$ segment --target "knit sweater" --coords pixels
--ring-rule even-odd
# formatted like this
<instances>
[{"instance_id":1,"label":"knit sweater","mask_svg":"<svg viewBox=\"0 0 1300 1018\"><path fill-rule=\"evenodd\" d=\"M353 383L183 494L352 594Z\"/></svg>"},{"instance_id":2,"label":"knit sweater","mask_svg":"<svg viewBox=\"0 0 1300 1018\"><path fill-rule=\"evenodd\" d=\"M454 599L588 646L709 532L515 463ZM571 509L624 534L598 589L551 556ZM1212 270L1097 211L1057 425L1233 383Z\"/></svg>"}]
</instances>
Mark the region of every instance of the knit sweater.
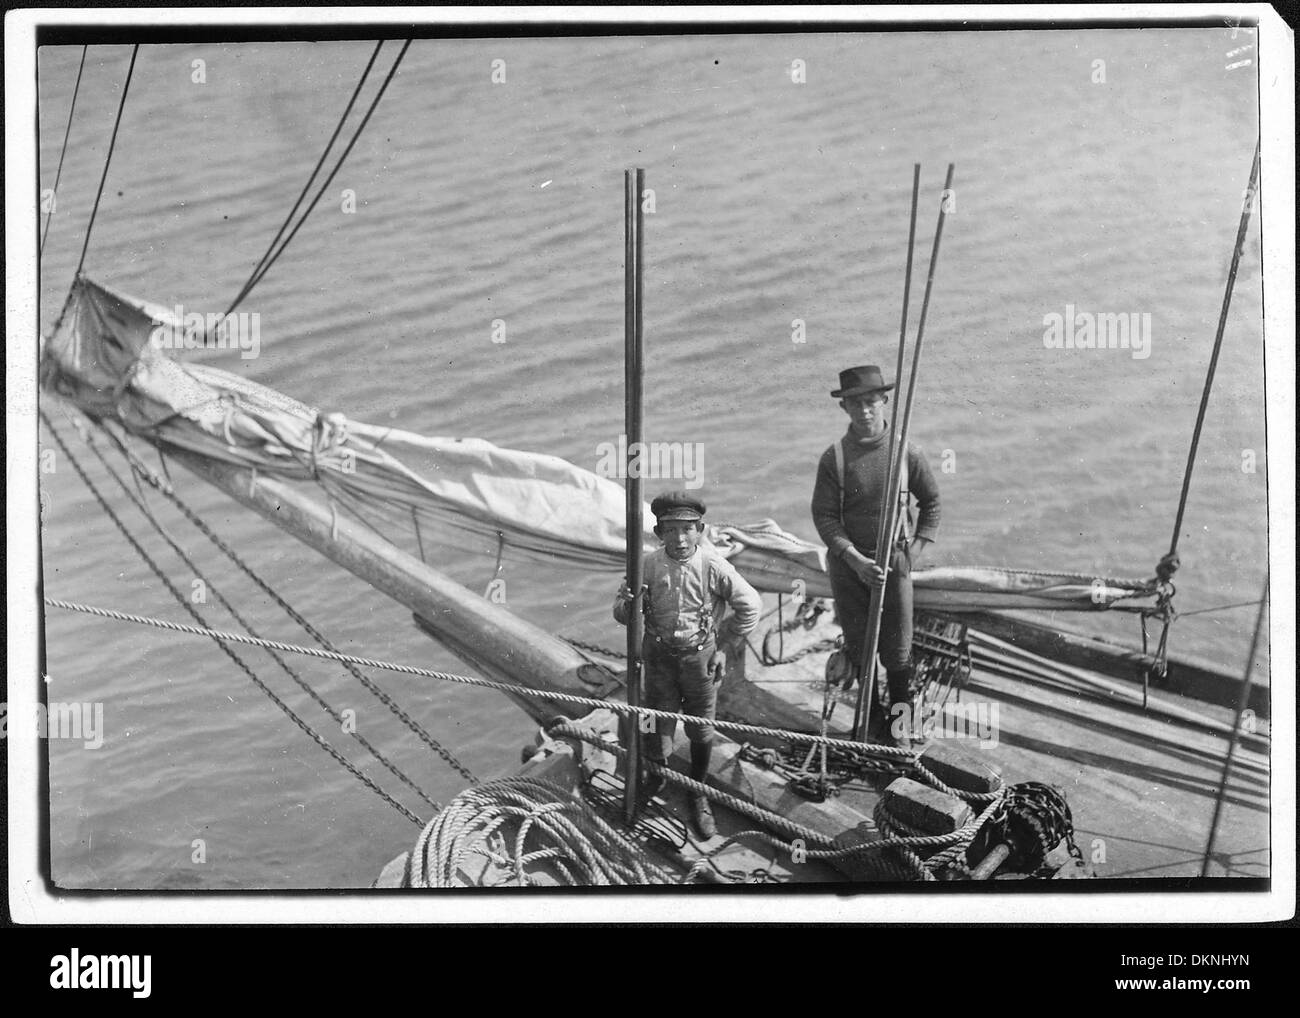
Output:
<instances>
[{"instance_id":1,"label":"knit sweater","mask_svg":"<svg viewBox=\"0 0 1300 1018\"><path fill-rule=\"evenodd\" d=\"M844 453L845 489L842 510L839 478L833 445L824 452L819 462L811 507L814 524L833 557L842 558L849 546L874 559L888 463L888 428L875 438L859 439L850 428L840 440ZM908 481L911 494L918 502L919 514L914 537L934 541L940 518L940 505L938 488L924 455L908 442ZM910 521L912 516L910 505L907 510Z\"/></svg>"}]
</instances>

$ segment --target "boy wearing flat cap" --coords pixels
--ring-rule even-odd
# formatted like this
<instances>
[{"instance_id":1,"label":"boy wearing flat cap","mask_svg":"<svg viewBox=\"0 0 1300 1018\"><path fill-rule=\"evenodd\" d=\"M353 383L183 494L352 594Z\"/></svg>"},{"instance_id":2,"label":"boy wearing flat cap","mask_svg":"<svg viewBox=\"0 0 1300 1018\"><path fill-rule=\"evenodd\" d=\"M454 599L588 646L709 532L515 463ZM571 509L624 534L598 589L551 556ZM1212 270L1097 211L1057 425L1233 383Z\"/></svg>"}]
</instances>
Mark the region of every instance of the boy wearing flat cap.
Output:
<instances>
[{"instance_id":1,"label":"boy wearing flat cap","mask_svg":"<svg viewBox=\"0 0 1300 1018\"><path fill-rule=\"evenodd\" d=\"M820 458L811 507L814 524L828 548L828 571L851 671L844 687L848 688L859 668L868 682L872 663L863 661L871 586L879 586L884 576L876 546L880 517L884 509L886 476L889 469L888 425L884 412L893 384L885 382L878 366L866 365L840 371L840 387L831 393L850 420L847 432ZM891 703L907 702L910 697L912 629L912 567L936 534L940 516L939 490L923 454L909 442L899 487L902 492L900 533L890 544L890 567L885 587L879 643L879 660L886 672ZM871 710L870 738L902 744L907 740L888 737L882 710ZM914 524L908 494L916 496L920 517Z\"/></svg>"},{"instance_id":2,"label":"boy wearing flat cap","mask_svg":"<svg viewBox=\"0 0 1300 1018\"><path fill-rule=\"evenodd\" d=\"M724 650L739 649L746 635L756 627L761 608L761 597L718 552L700 544L705 503L680 490L660 495L650 504L657 521L654 531L664 545L643 558L645 633L642 650L644 669L644 705L651 708L695 715L702 721L684 725L691 745L690 777L702 783L707 780L717 696L725 662ZM677 722L656 718L656 731L646 739L647 759L664 767L672 747ZM706 840L717 832L706 796L691 793L691 817L697 834ZM632 597L625 582L614 605L614 619L626 626ZM649 783L651 793L661 787L661 780ZM732 611L723 618L727 605Z\"/></svg>"}]
</instances>

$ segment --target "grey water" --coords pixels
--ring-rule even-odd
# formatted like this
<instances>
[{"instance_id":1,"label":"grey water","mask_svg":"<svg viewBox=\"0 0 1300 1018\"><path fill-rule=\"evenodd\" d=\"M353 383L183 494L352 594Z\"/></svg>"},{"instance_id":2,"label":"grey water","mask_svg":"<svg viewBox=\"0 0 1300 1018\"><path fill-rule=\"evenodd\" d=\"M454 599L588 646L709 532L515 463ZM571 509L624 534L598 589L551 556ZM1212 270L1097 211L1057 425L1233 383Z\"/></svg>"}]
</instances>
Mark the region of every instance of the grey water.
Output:
<instances>
[{"instance_id":1,"label":"grey water","mask_svg":"<svg viewBox=\"0 0 1300 1018\"><path fill-rule=\"evenodd\" d=\"M241 309L260 314L260 353L182 352L360 420L558 455L589 469L622 431L622 170L641 165L655 198L645 237L646 438L700 445L711 521L772 519L806 538L815 460L846 422L829 393L842 366L875 361L894 373L913 162L924 165L911 319L915 330L946 163L957 167L929 314L912 429L942 484L943 522L931 564L989 564L1142 578L1166 550L1258 128L1255 67L1225 69L1228 30L656 36L572 39L416 40L358 145L303 229ZM45 617L50 699L103 703L104 745L50 741L51 846L56 883L69 888L364 887L419 831L310 742L209 642L52 610ZM221 311L248 275L306 180L370 54L370 42L142 46L86 263L90 277L144 299L203 313ZM1259 217L1247 240L1179 547L1178 606L1184 613L1259 598L1268 552ZM414 630L408 612L180 471L180 491L281 593L346 651L457 672L467 667ZM43 563L47 595L177 620L184 617L69 468L47 473ZM42 268L41 324L53 323L76 265L130 54L127 45L90 48ZM493 693L376 672L375 679L482 779L508 773L535 729L515 706ZM616 647L622 636L607 612L619 580L505 559L508 607L548 629ZM441 803L465 783L339 669L308 661L300 672ZM39 56L40 187L52 187L81 49L47 46ZM1172 647L1238 672L1246 663L1253 607L1193 614L1175 624ZM1047 320L1077 312L1149 316L1144 349L1057 349L1044 344ZM150 504L271 637L303 636L155 496ZM493 559L442 546L430 558L472 589L483 590L496 571ZM263 657L257 672L310 723L335 736L329 719ZM44 404L135 533L145 528L49 399ZM1136 620L1064 618L1136 644ZM376 766L353 757L421 817L432 811ZM149 546L187 591L192 578L156 539ZM361 104L399 49L387 43Z\"/></svg>"}]
</instances>

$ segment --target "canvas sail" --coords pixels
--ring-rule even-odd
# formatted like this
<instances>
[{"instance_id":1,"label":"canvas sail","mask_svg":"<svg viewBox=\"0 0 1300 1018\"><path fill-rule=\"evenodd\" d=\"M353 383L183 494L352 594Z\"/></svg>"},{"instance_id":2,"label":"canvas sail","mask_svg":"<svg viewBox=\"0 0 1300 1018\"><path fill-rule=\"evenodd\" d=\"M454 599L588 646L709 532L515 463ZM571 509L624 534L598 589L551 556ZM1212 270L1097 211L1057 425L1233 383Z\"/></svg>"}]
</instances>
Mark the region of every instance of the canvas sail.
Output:
<instances>
[{"instance_id":1,"label":"canvas sail","mask_svg":"<svg viewBox=\"0 0 1300 1018\"><path fill-rule=\"evenodd\" d=\"M117 421L128 433L158 445L243 466L261 475L318 486L329 502L361 519L399 547L423 559L438 543L591 570L621 573L625 561L623 486L554 456L503 448L481 439L433 437L367 424L307 404L228 372L175 359L170 348L196 343L202 331L161 306L140 301L83 277L76 282L63 319L42 350L41 385L67 398L89 416ZM1039 608L1090 611L1132 604L1155 597L1155 579L1131 580L982 566L933 568L913 574L916 606L954 611ZM760 590L830 597L823 546L799 538L769 519L757 523L709 525L706 537ZM643 543L647 551L657 547L648 506Z\"/></svg>"}]
</instances>

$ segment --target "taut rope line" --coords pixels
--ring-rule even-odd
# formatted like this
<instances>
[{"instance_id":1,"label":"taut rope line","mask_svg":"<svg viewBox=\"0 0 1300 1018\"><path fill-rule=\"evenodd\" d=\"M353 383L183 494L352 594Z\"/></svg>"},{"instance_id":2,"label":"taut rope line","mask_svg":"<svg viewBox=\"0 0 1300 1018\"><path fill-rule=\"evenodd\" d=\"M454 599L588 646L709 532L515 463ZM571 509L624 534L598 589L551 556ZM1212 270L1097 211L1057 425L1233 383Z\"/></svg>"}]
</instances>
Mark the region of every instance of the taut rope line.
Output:
<instances>
[{"instance_id":1,"label":"taut rope line","mask_svg":"<svg viewBox=\"0 0 1300 1018\"><path fill-rule=\"evenodd\" d=\"M408 39L395 59L357 129L333 168L312 201L288 235L265 263L260 270L255 271L254 276L232 303L226 314L234 310L261 280L288 246L323 196L362 134L402 61L412 41Z\"/></svg>"},{"instance_id":2,"label":"taut rope line","mask_svg":"<svg viewBox=\"0 0 1300 1018\"><path fill-rule=\"evenodd\" d=\"M83 435L83 439L129 499L197 578L203 582L207 590L249 634L255 636L259 634L178 542L165 528L143 498L143 489L138 496L108 461L101 450L90 440L88 435ZM383 766L436 811L442 806L430 797L405 773L358 731L351 731L347 733ZM330 704L274 650L268 650L269 654L294 683L325 711L341 730L347 731L344 717Z\"/></svg>"},{"instance_id":3,"label":"taut rope line","mask_svg":"<svg viewBox=\"0 0 1300 1018\"><path fill-rule=\"evenodd\" d=\"M74 276L74 279L80 275L84 264L103 190L107 177L116 142L139 47L135 45L132 49L130 62L124 83L105 161L95 200L87 226L82 248Z\"/></svg>"},{"instance_id":4,"label":"taut rope line","mask_svg":"<svg viewBox=\"0 0 1300 1018\"><path fill-rule=\"evenodd\" d=\"M59 159L53 190L53 200L50 210L47 214L38 247L38 262L43 255L43 251L57 200L57 195L76 104L86 57L87 47L83 45L81 57L68 115L68 119Z\"/></svg>"},{"instance_id":5,"label":"taut rope line","mask_svg":"<svg viewBox=\"0 0 1300 1018\"><path fill-rule=\"evenodd\" d=\"M340 133L365 83L383 44L382 39L372 52L355 89L322 153L293 206L231 304L220 318L225 319L255 285L260 273L267 265L267 261L307 195Z\"/></svg>"},{"instance_id":6,"label":"taut rope line","mask_svg":"<svg viewBox=\"0 0 1300 1018\"><path fill-rule=\"evenodd\" d=\"M695 716L645 707L632 708L623 703L551 690L544 690L429 669L260 638L136 615L105 608L45 597L45 605L119 621L128 622L218 640L272 649L420 677L465 684L507 693L611 710L617 713L645 715L659 719L692 722L698 720ZM904 761L914 760L917 754L896 748L718 719L713 722L715 727L750 734L854 749Z\"/></svg>"},{"instance_id":7,"label":"taut rope line","mask_svg":"<svg viewBox=\"0 0 1300 1018\"><path fill-rule=\"evenodd\" d=\"M141 478L162 494L241 571L324 649L334 651L335 646L254 570L176 493L172 485L158 476L116 435L101 424L102 430L116 446L130 465L137 480ZM344 663L347 672L381 702L421 741L472 784L478 783L478 778L380 687L352 665Z\"/></svg>"},{"instance_id":8,"label":"taut rope line","mask_svg":"<svg viewBox=\"0 0 1300 1018\"><path fill-rule=\"evenodd\" d=\"M247 663L228 646L229 642L252 642L248 638L232 633L229 638L223 638L208 629L204 634L211 636L222 650L249 678L294 724L349 772L417 826L423 826L423 820L372 781L300 717L264 683L257 676ZM40 409L38 413L78 475L107 515L130 545L181 606L200 623L204 622L203 617L166 575L117 515L53 426L44 410ZM48 598L44 602L59 607L68 606ZM101 614L104 609L95 609L92 614ZM187 627L202 632L198 627Z\"/></svg>"}]
</instances>

